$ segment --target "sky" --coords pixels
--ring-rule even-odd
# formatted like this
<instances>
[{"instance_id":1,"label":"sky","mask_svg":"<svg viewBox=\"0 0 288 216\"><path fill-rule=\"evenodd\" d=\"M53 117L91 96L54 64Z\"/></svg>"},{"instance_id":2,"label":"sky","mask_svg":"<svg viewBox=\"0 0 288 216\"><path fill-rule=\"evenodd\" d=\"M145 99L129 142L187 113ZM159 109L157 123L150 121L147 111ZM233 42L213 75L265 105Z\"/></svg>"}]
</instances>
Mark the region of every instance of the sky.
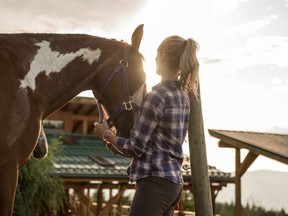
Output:
<instances>
[{"instance_id":1,"label":"sky","mask_svg":"<svg viewBox=\"0 0 288 216\"><path fill-rule=\"evenodd\" d=\"M237 130L267 132L288 133L288 30L287 26L288 14L288 0L144 0L60 0L41 1L37 0L0 0L0 33L17 33L26 32L49 33L83 33L110 38L121 39L130 42L132 32L140 24L144 24L144 35L139 51L144 55L148 89L159 82L159 78L155 73L155 60L157 47L164 38L173 35L178 35L184 38L193 38L200 44L198 56L200 63L200 78L201 96L208 164L227 172L234 172L234 150L221 148L218 147L218 140L209 135L208 129ZM256 160L249 169L250 171L265 169L288 172L288 166L279 162L260 156ZM184 151L189 154L187 142L184 146ZM86 92L80 95L91 95ZM248 152L242 151L243 156Z\"/></svg>"}]
</instances>

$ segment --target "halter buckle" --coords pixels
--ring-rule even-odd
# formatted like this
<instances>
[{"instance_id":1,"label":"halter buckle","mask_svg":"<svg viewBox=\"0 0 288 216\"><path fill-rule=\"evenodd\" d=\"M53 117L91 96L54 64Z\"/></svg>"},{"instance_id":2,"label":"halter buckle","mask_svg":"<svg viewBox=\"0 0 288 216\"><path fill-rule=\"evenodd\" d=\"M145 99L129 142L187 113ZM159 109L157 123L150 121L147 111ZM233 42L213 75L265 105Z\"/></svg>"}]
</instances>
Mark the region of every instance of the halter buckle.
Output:
<instances>
[{"instance_id":1,"label":"halter buckle","mask_svg":"<svg viewBox=\"0 0 288 216\"><path fill-rule=\"evenodd\" d=\"M133 109L133 106L132 101L124 101L122 104L124 108L124 110L128 110L129 111Z\"/></svg>"},{"instance_id":2,"label":"halter buckle","mask_svg":"<svg viewBox=\"0 0 288 216\"><path fill-rule=\"evenodd\" d=\"M128 68L128 61L124 59L120 60L119 64L120 64L122 68Z\"/></svg>"}]
</instances>

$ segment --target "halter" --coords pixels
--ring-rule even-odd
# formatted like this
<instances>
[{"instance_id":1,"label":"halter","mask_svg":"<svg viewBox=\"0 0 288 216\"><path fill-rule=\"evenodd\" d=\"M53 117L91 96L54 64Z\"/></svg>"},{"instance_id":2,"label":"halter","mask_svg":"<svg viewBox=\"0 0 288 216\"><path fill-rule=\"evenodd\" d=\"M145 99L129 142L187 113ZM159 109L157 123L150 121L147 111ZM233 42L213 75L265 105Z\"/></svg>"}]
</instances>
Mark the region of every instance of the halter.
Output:
<instances>
[{"instance_id":1,"label":"halter","mask_svg":"<svg viewBox=\"0 0 288 216\"><path fill-rule=\"evenodd\" d=\"M122 77L123 85L123 92L124 100L118 110L111 115L109 117L107 121L108 124L110 128L113 126L113 122L122 112L126 110L129 111L133 109L133 102L129 99L128 78L128 70L127 72L128 64L128 49L126 44L124 51L123 58L124 59L121 59L119 63L115 66L111 74L106 81L97 101L98 102L99 120L100 123L103 123L104 119L104 115L103 108L101 101L103 95L109 83L112 79L114 75L122 71L123 73L123 79Z\"/></svg>"},{"instance_id":2,"label":"halter","mask_svg":"<svg viewBox=\"0 0 288 216\"><path fill-rule=\"evenodd\" d=\"M113 121L124 111L131 111L134 107L133 103L129 98L128 77L128 70L127 72L128 64L128 46L126 45L124 49L123 57L119 62L114 68L111 74L106 81L102 90L97 100L98 105L99 119L99 123L103 123L104 119L104 115L103 106L101 102L102 97L109 83L112 79L114 75L122 71L123 77L122 75L123 89L123 94L124 100L122 104L120 106L117 111L110 115L107 121L109 127L110 129L113 125ZM111 150L114 153L123 156L127 157L126 155L120 152L112 145L108 143L106 143L107 148Z\"/></svg>"}]
</instances>

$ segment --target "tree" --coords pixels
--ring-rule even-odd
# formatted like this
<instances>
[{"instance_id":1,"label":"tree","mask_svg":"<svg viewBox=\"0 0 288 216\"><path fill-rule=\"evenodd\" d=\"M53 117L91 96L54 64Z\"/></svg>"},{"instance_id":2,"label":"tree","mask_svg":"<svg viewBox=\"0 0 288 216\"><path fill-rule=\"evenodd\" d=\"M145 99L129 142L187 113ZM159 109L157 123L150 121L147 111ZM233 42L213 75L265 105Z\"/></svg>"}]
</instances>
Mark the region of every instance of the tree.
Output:
<instances>
[{"instance_id":1,"label":"tree","mask_svg":"<svg viewBox=\"0 0 288 216\"><path fill-rule=\"evenodd\" d=\"M288 214L286 214L284 209L281 209L281 211L267 210L266 211L264 207L258 206L252 202L253 203L247 203L245 207L243 207L242 215L245 216L288 216ZM229 205L226 201L225 203L216 203L216 213L221 215L222 216L231 216L235 215L235 205L232 201Z\"/></svg>"},{"instance_id":2,"label":"tree","mask_svg":"<svg viewBox=\"0 0 288 216\"><path fill-rule=\"evenodd\" d=\"M55 156L56 152L58 148L59 141L55 139L52 139L49 148L49 152L48 156L44 159L38 160L32 157L28 160L24 166L20 169L19 174L18 185L16 193L14 208L14 216L36 216L38 215L45 216L51 215L52 212L59 212L63 211L64 205L64 199L65 195L64 190L64 185L61 179L53 174L53 160Z\"/></svg>"},{"instance_id":3,"label":"tree","mask_svg":"<svg viewBox=\"0 0 288 216\"><path fill-rule=\"evenodd\" d=\"M183 204L183 210L187 211L191 211L195 212L194 198L192 192L190 191L183 191L183 196L182 200Z\"/></svg>"}]
</instances>

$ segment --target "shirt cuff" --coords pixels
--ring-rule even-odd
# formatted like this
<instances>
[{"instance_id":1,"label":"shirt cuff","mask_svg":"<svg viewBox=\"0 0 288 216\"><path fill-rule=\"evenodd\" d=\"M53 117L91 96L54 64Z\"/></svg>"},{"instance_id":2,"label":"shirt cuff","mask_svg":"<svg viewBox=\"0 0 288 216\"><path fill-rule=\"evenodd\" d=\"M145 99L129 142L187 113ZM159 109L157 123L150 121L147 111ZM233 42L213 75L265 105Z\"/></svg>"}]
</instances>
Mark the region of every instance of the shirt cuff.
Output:
<instances>
[{"instance_id":1,"label":"shirt cuff","mask_svg":"<svg viewBox=\"0 0 288 216\"><path fill-rule=\"evenodd\" d=\"M116 144L118 149L122 152L124 153L123 150L125 145L126 145L129 140L130 139L124 139L126 138L119 137Z\"/></svg>"}]
</instances>

